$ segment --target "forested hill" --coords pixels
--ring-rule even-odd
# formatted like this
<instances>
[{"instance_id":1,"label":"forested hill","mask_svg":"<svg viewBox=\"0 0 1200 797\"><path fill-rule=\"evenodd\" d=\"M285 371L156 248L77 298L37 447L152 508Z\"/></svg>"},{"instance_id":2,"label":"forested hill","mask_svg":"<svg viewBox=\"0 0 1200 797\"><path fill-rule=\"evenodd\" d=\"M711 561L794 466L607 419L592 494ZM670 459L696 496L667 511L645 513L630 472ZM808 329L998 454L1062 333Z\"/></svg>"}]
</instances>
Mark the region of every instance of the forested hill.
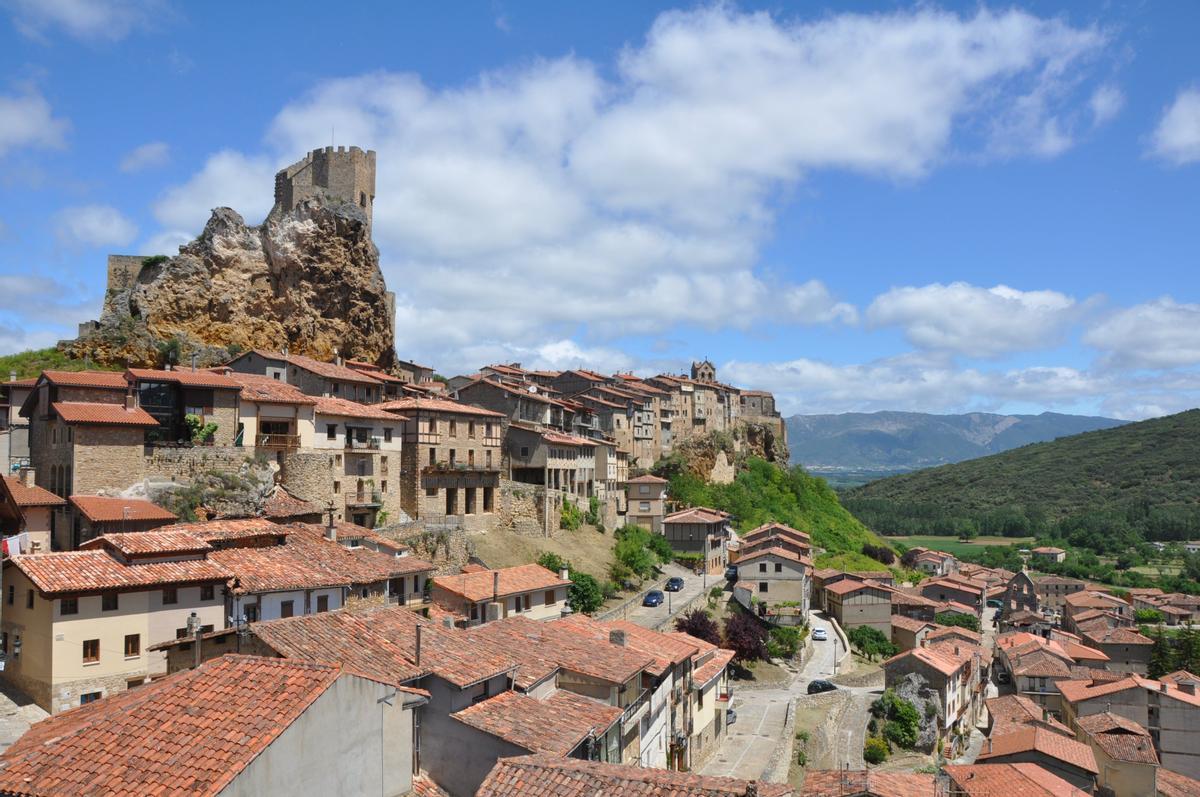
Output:
<instances>
[{"instance_id":1,"label":"forested hill","mask_svg":"<svg viewBox=\"0 0 1200 797\"><path fill-rule=\"evenodd\" d=\"M954 534L966 530L984 534L1078 536L1107 535L1108 540L1078 543L1101 550L1140 539L1159 540L1200 539L1200 409L1179 414L1035 444L986 457L887 478L849 490L843 495L843 504L877 534Z\"/></svg>"}]
</instances>

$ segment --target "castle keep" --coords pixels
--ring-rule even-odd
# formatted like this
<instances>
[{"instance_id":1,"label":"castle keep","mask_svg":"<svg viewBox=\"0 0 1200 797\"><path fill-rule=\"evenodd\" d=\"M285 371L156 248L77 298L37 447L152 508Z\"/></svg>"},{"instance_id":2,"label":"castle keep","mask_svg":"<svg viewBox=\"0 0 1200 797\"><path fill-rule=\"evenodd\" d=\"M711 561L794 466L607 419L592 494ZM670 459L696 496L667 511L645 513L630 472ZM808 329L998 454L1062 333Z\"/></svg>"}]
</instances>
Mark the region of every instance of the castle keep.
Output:
<instances>
[{"instance_id":1,"label":"castle keep","mask_svg":"<svg viewBox=\"0 0 1200 797\"><path fill-rule=\"evenodd\" d=\"M304 158L277 173L275 179L275 207L273 213L292 211L304 199L322 194L355 203L364 211L370 225L375 194L376 152L372 150L364 151L357 147L330 147L310 151Z\"/></svg>"}]
</instances>

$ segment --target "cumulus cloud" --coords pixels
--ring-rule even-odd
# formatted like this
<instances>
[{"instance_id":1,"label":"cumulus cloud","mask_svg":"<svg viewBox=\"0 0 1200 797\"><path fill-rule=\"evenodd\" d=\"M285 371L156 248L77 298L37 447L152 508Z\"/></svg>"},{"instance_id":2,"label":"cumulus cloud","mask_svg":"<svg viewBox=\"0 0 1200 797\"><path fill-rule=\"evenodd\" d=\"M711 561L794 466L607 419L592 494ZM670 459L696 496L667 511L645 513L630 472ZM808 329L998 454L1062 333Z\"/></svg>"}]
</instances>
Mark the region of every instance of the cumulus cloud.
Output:
<instances>
[{"instance_id":1,"label":"cumulus cloud","mask_svg":"<svg viewBox=\"0 0 1200 797\"><path fill-rule=\"evenodd\" d=\"M779 198L815 169L842 169L893 179L917 179L962 152L1044 155L1069 145L1075 120L1087 104L1074 85L1107 42L1104 33L1015 10L962 16L933 10L875 15L840 15L807 22L720 6L660 15L642 41L623 50L613 69L569 56L487 73L463 85L443 89L427 86L417 75L382 72L322 82L278 113L265 137L271 156L218 152L188 184L167 192L154 208L165 229L197 232L213 205L228 204L255 221L268 209L271 172L324 140L335 124L339 140L379 151L374 234L388 281L397 290L397 345L439 363L464 359L465 348L477 343L529 350L548 340L609 341L628 334L660 334L683 324L709 329L746 329L766 316L782 324L854 323L858 312L815 280L767 275L756 265Z\"/></svg>"},{"instance_id":2,"label":"cumulus cloud","mask_svg":"<svg viewBox=\"0 0 1200 797\"><path fill-rule=\"evenodd\" d=\"M1200 304L1179 303L1167 295L1154 301L1123 309L1102 320L1085 334L1084 341L1102 351L1106 363L1119 368L1175 368L1200 364Z\"/></svg>"},{"instance_id":3,"label":"cumulus cloud","mask_svg":"<svg viewBox=\"0 0 1200 797\"><path fill-rule=\"evenodd\" d=\"M51 30L59 30L79 40L115 42L125 38L133 30L147 27L170 10L162 0L8 0L3 4L11 10L13 23L23 35L40 40Z\"/></svg>"},{"instance_id":4,"label":"cumulus cloud","mask_svg":"<svg viewBox=\"0 0 1200 797\"><path fill-rule=\"evenodd\" d=\"M166 142L154 141L138 146L123 157L119 165L121 172L132 173L160 167L167 164L170 158L169 146Z\"/></svg>"},{"instance_id":5,"label":"cumulus cloud","mask_svg":"<svg viewBox=\"0 0 1200 797\"><path fill-rule=\"evenodd\" d=\"M57 213L55 219L55 231L59 242L70 249L78 249L105 246L124 246L132 242L138 233L137 226L115 208L107 205L94 204L83 206L65 208Z\"/></svg>"},{"instance_id":6,"label":"cumulus cloud","mask_svg":"<svg viewBox=\"0 0 1200 797\"><path fill-rule=\"evenodd\" d=\"M69 125L65 119L54 116L50 103L37 91L31 88L15 95L0 95L0 157L15 149L26 148L55 149L63 146Z\"/></svg>"},{"instance_id":7,"label":"cumulus cloud","mask_svg":"<svg viewBox=\"0 0 1200 797\"><path fill-rule=\"evenodd\" d=\"M874 327L900 327L911 344L920 348L974 356L991 357L1011 352L1041 348L1053 345L1059 340L1065 327L1075 316L1076 301L1071 297L1052 290L1022 291L1002 285L984 289L961 281L946 285L936 283L920 287L894 288L876 298L866 310L867 322Z\"/></svg>"},{"instance_id":8,"label":"cumulus cloud","mask_svg":"<svg viewBox=\"0 0 1200 797\"><path fill-rule=\"evenodd\" d=\"M48 277L18 274L14 275L0 275L0 325L21 332L11 331L6 335L11 341L37 339L38 330L50 324L69 328L89 315L94 318L98 304L94 297L83 290ZM43 331L45 335L56 334L60 339L63 335L57 330Z\"/></svg>"},{"instance_id":9,"label":"cumulus cloud","mask_svg":"<svg viewBox=\"0 0 1200 797\"><path fill-rule=\"evenodd\" d=\"M1172 103L1164 112L1152 136L1150 151L1152 155L1177 166L1184 165L1200 161L1200 88L1189 88L1180 92Z\"/></svg>"},{"instance_id":10,"label":"cumulus cloud","mask_svg":"<svg viewBox=\"0 0 1200 797\"><path fill-rule=\"evenodd\" d=\"M1125 100L1124 94L1117 87L1110 84L1105 84L1094 91L1089 102L1095 126L1103 125L1115 117L1123 107Z\"/></svg>"}]
</instances>

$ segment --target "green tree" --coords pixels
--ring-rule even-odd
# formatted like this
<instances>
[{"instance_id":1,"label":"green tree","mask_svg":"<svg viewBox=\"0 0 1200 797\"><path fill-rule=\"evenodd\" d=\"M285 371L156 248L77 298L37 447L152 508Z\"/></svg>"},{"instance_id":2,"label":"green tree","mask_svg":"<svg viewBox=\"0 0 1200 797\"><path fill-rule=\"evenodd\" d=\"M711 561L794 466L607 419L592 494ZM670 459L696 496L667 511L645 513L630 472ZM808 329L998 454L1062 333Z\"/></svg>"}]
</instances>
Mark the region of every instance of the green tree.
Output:
<instances>
[{"instance_id":1,"label":"green tree","mask_svg":"<svg viewBox=\"0 0 1200 797\"><path fill-rule=\"evenodd\" d=\"M879 737L871 737L866 740L863 752L864 761L868 764L876 765L884 763L887 759L890 752L887 741Z\"/></svg>"},{"instance_id":2,"label":"green tree","mask_svg":"<svg viewBox=\"0 0 1200 797\"><path fill-rule=\"evenodd\" d=\"M1155 609L1139 609L1135 611L1135 621L1140 625L1153 625L1161 623L1165 620L1162 613Z\"/></svg>"},{"instance_id":3,"label":"green tree","mask_svg":"<svg viewBox=\"0 0 1200 797\"><path fill-rule=\"evenodd\" d=\"M572 583L568 591L568 603L573 611L588 614L595 612L603 604L604 598L600 583L593 576L580 572L572 572L569 576Z\"/></svg>"},{"instance_id":4,"label":"green tree","mask_svg":"<svg viewBox=\"0 0 1200 797\"><path fill-rule=\"evenodd\" d=\"M563 568L570 570L571 566L569 561L564 559L559 555L553 552L547 551L542 551L538 557L536 563L556 574L560 572Z\"/></svg>"},{"instance_id":5,"label":"green tree","mask_svg":"<svg viewBox=\"0 0 1200 797\"><path fill-rule=\"evenodd\" d=\"M894 655L898 652L896 646L881 632L871 626L857 626L846 633L851 646L872 661L877 657L889 657Z\"/></svg>"},{"instance_id":6,"label":"green tree","mask_svg":"<svg viewBox=\"0 0 1200 797\"><path fill-rule=\"evenodd\" d=\"M1148 666L1148 674L1151 679L1156 679L1175 670L1175 653L1173 646L1161 623L1154 629L1150 635L1154 643L1151 649L1150 660Z\"/></svg>"},{"instance_id":7,"label":"green tree","mask_svg":"<svg viewBox=\"0 0 1200 797\"><path fill-rule=\"evenodd\" d=\"M958 612L944 612L936 615L935 620L939 624L947 626L964 628L976 632L980 632L980 621L978 616L966 614Z\"/></svg>"}]
</instances>

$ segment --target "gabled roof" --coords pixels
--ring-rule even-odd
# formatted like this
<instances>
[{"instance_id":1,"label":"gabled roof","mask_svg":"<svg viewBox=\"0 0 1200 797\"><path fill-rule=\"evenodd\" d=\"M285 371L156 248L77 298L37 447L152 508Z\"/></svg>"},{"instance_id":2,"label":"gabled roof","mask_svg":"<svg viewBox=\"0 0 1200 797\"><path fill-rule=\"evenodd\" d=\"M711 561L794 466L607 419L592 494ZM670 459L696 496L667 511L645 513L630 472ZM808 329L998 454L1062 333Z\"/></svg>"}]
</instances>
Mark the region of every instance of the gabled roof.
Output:
<instances>
[{"instance_id":1,"label":"gabled roof","mask_svg":"<svg viewBox=\"0 0 1200 797\"><path fill-rule=\"evenodd\" d=\"M12 497L15 504L19 507L61 506L67 504L66 500L39 486L26 486L18 476L2 476L4 486Z\"/></svg>"},{"instance_id":2,"label":"gabled roof","mask_svg":"<svg viewBox=\"0 0 1200 797\"><path fill-rule=\"evenodd\" d=\"M437 412L461 415L471 415L492 418L502 418L507 417L502 413L448 399L440 398L408 397L374 405L376 408L392 412Z\"/></svg>"},{"instance_id":3,"label":"gabled roof","mask_svg":"<svg viewBox=\"0 0 1200 797\"><path fill-rule=\"evenodd\" d=\"M750 793L751 781L667 770L597 762L554 755L540 754L499 760L475 793L475 797L599 797L744 797ZM795 793L789 785L755 781L756 793L761 797L790 797Z\"/></svg>"},{"instance_id":4,"label":"gabled roof","mask_svg":"<svg viewBox=\"0 0 1200 797\"><path fill-rule=\"evenodd\" d=\"M378 405L367 405L341 398L321 396L316 398L316 414L397 422L405 420L404 417L378 408Z\"/></svg>"},{"instance_id":5,"label":"gabled roof","mask_svg":"<svg viewBox=\"0 0 1200 797\"><path fill-rule=\"evenodd\" d=\"M379 380L357 370L329 362L325 362L301 355L283 353L257 349L253 352L266 359L284 362L318 375L333 380L375 385L380 384Z\"/></svg>"},{"instance_id":6,"label":"gabled roof","mask_svg":"<svg viewBox=\"0 0 1200 797\"><path fill-rule=\"evenodd\" d=\"M559 689L542 701L515 691L507 691L452 714L453 719L532 752L568 755L590 735L601 737L623 716L622 708Z\"/></svg>"},{"instance_id":7,"label":"gabled roof","mask_svg":"<svg viewBox=\"0 0 1200 797\"><path fill-rule=\"evenodd\" d=\"M728 513L705 507L691 507L673 513L663 518L663 523L691 523L714 524L725 522L729 517Z\"/></svg>"},{"instance_id":8,"label":"gabled roof","mask_svg":"<svg viewBox=\"0 0 1200 797\"><path fill-rule=\"evenodd\" d=\"M502 597L570 585L570 581L537 564L527 564L518 566L493 570L481 570L453 575L442 575L434 578L434 587L458 595L471 602L489 601L494 595L494 574L499 574L497 597Z\"/></svg>"},{"instance_id":9,"label":"gabled roof","mask_svg":"<svg viewBox=\"0 0 1200 797\"><path fill-rule=\"evenodd\" d=\"M1058 554L1065 553L1064 549L1051 546L1040 546L1032 549L1032 553L1045 554Z\"/></svg>"},{"instance_id":10,"label":"gabled roof","mask_svg":"<svg viewBox=\"0 0 1200 797\"><path fill-rule=\"evenodd\" d=\"M132 591L163 586L223 582L227 580L229 574L215 563L204 560L192 560L173 562L157 562L142 564L123 564L101 549L13 556L5 562L21 570L44 596L66 595L118 590Z\"/></svg>"},{"instance_id":11,"label":"gabled roof","mask_svg":"<svg viewBox=\"0 0 1200 797\"><path fill-rule=\"evenodd\" d=\"M126 380L171 382L187 387L240 390L242 385L224 374L208 370L198 370L194 371L183 369L164 370L135 368L128 368L125 373Z\"/></svg>"},{"instance_id":12,"label":"gabled roof","mask_svg":"<svg viewBox=\"0 0 1200 797\"><path fill-rule=\"evenodd\" d=\"M108 389L125 391L129 387L124 374L117 371L102 371L96 370L72 371L44 370L40 376L48 383L56 386L71 387L82 387Z\"/></svg>"},{"instance_id":13,"label":"gabled roof","mask_svg":"<svg viewBox=\"0 0 1200 797\"><path fill-rule=\"evenodd\" d=\"M102 550L109 548L128 557L175 554L203 554L213 549L210 544L187 532L174 530L169 527L161 527L157 530L138 532L104 534L80 544L79 550Z\"/></svg>"},{"instance_id":14,"label":"gabled roof","mask_svg":"<svg viewBox=\"0 0 1200 797\"><path fill-rule=\"evenodd\" d=\"M655 661L651 672L656 676L662 676L673 666L684 661L700 652L700 647L694 643L668 634L652 630L625 620L597 621L580 614L572 614L559 622L572 624L595 635L598 640L608 641L612 631L619 631L625 634L625 645L631 649L652 657Z\"/></svg>"},{"instance_id":15,"label":"gabled roof","mask_svg":"<svg viewBox=\"0 0 1200 797\"><path fill-rule=\"evenodd\" d=\"M1106 629L1085 632L1084 636L1094 644L1146 645L1154 645L1153 640L1132 629L1126 628L1104 628Z\"/></svg>"},{"instance_id":16,"label":"gabled roof","mask_svg":"<svg viewBox=\"0 0 1200 797\"><path fill-rule=\"evenodd\" d=\"M337 666L292 660L226 655L185 671L45 719L35 725L6 751L0 767L0 791L8 795L155 794L216 795L224 789L319 697L345 673Z\"/></svg>"},{"instance_id":17,"label":"gabled roof","mask_svg":"<svg viewBox=\"0 0 1200 797\"><path fill-rule=\"evenodd\" d=\"M1092 749L1087 745L1055 732L1038 727L1028 727L999 735L993 734L984 744L977 761L985 762L994 758L1032 752L1040 753L1093 774L1098 774L1099 770Z\"/></svg>"},{"instance_id":18,"label":"gabled roof","mask_svg":"<svg viewBox=\"0 0 1200 797\"><path fill-rule=\"evenodd\" d=\"M127 408L124 404L93 402L54 402L51 407L68 424L106 425L140 427L156 427L159 423L148 413L139 407Z\"/></svg>"},{"instance_id":19,"label":"gabled roof","mask_svg":"<svg viewBox=\"0 0 1200 797\"><path fill-rule=\"evenodd\" d=\"M903 629L912 633L917 633L926 628L935 629L939 627L937 623L913 619L903 615L897 615L893 614L890 619L892 627L898 627Z\"/></svg>"},{"instance_id":20,"label":"gabled roof","mask_svg":"<svg viewBox=\"0 0 1200 797\"><path fill-rule=\"evenodd\" d=\"M825 587L826 591L837 595L842 596L865 590L873 590L881 593L890 600L890 589L884 585L871 582L862 582L848 578L829 585Z\"/></svg>"},{"instance_id":21,"label":"gabled roof","mask_svg":"<svg viewBox=\"0 0 1200 797\"><path fill-rule=\"evenodd\" d=\"M1069 782L1053 774L1039 765L1031 763L1003 764L946 765L942 768L963 791L967 797L995 797L1000 794L1009 797L1090 797L1090 793L1076 788Z\"/></svg>"},{"instance_id":22,"label":"gabled roof","mask_svg":"<svg viewBox=\"0 0 1200 797\"><path fill-rule=\"evenodd\" d=\"M135 522L158 521L166 523L176 520L176 515L147 500L98 496L72 495L69 502L91 522L109 522L128 521Z\"/></svg>"},{"instance_id":23,"label":"gabled roof","mask_svg":"<svg viewBox=\"0 0 1200 797\"><path fill-rule=\"evenodd\" d=\"M648 484L669 484L668 480L663 478L658 477L651 474L645 474L627 480L627 483L632 484L639 484L643 483Z\"/></svg>"},{"instance_id":24,"label":"gabled roof","mask_svg":"<svg viewBox=\"0 0 1200 797\"><path fill-rule=\"evenodd\" d=\"M314 503L302 500L291 493L281 484L277 484L263 504L263 514L264 518L283 520L323 513L322 507Z\"/></svg>"},{"instance_id":25,"label":"gabled roof","mask_svg":"<svg viewBox=\"0 0 1200 797\"><path fill-rule=\"evenodd\" d=\"M773 546L759 548L739 557L735 564L740 564L768 556L773 556L785 559L803 566L811 568L813 564L813 560L781 545L771 545Z\"/></svg>"},{"instance_id":26,"label":"gabled roof","mask_svg":"<svg viewBox=\"0 0 1200 797\"><path fill-rule=\"evenodd\" d=\"M914 659L946 676L951 676L960 669L969 661L970 657L956 656L944 646L939 646L938 648L918 647L903 652L883 662L881 666L886 668L907 658Z\"/></svg>"},{"instance_id":27,"label":"gabled roof","mask_svg":"<svg viewBox=\"0 0 1200 797\"><path fill-rule=\"evenodd\" d=\"M308 406L317 404L316 399L303 393L295 386L268 376L231 371L227 376L242 386L240 396L243 400L257 403L282 404Z\"/></svg>"},{"instance_id":28,"label":"gabled roof","mask_svg":"<svg viewBox=\"0 0 1200 797\"><path fill-rule=\"evenodd\" d=\"M991 733L995 735L999 735L1028 726L1045 727L1053 731L1069 737L1075 737L1074 731L1064 725L1025 695L1016 694L986 699L985 703L992 721Z\"/></svg>"},{"instance_id":29,"label":"gabled roof","mask_svg":"<svg viewBox=\"0 0 1200 797\"><path fill-rule=\"evenodd\" d=\"M290 527L280 525L265 518L241 518L174 524L169 530L184 531L208 542L223 542L254 539L262 537L278 538L288 536Z\"/></svg>"},{"instance_id":30,"label":"gabled roof","mask_svg":"<svg viewBox=\"0 0 1200 797\"><path fill-rule=\"evenodd\" d=\"M1155 787L1159 797L1200 797L1200 781L1179 773L1160 767L1155 774Z\"/></svg>"},{"instance_id":31,"label":"gabled roof","mask_svg":"<svg viewBox=\"0 0 1200 797\"><path fill-rule=\"evenodd\" d=\"M693 673L693 682L697 690L703 689L715 678L729 666L735 654L734 650L722 649L715 650L715 653L702 661L695 669Z\"/></svg>"}]
</instances>

